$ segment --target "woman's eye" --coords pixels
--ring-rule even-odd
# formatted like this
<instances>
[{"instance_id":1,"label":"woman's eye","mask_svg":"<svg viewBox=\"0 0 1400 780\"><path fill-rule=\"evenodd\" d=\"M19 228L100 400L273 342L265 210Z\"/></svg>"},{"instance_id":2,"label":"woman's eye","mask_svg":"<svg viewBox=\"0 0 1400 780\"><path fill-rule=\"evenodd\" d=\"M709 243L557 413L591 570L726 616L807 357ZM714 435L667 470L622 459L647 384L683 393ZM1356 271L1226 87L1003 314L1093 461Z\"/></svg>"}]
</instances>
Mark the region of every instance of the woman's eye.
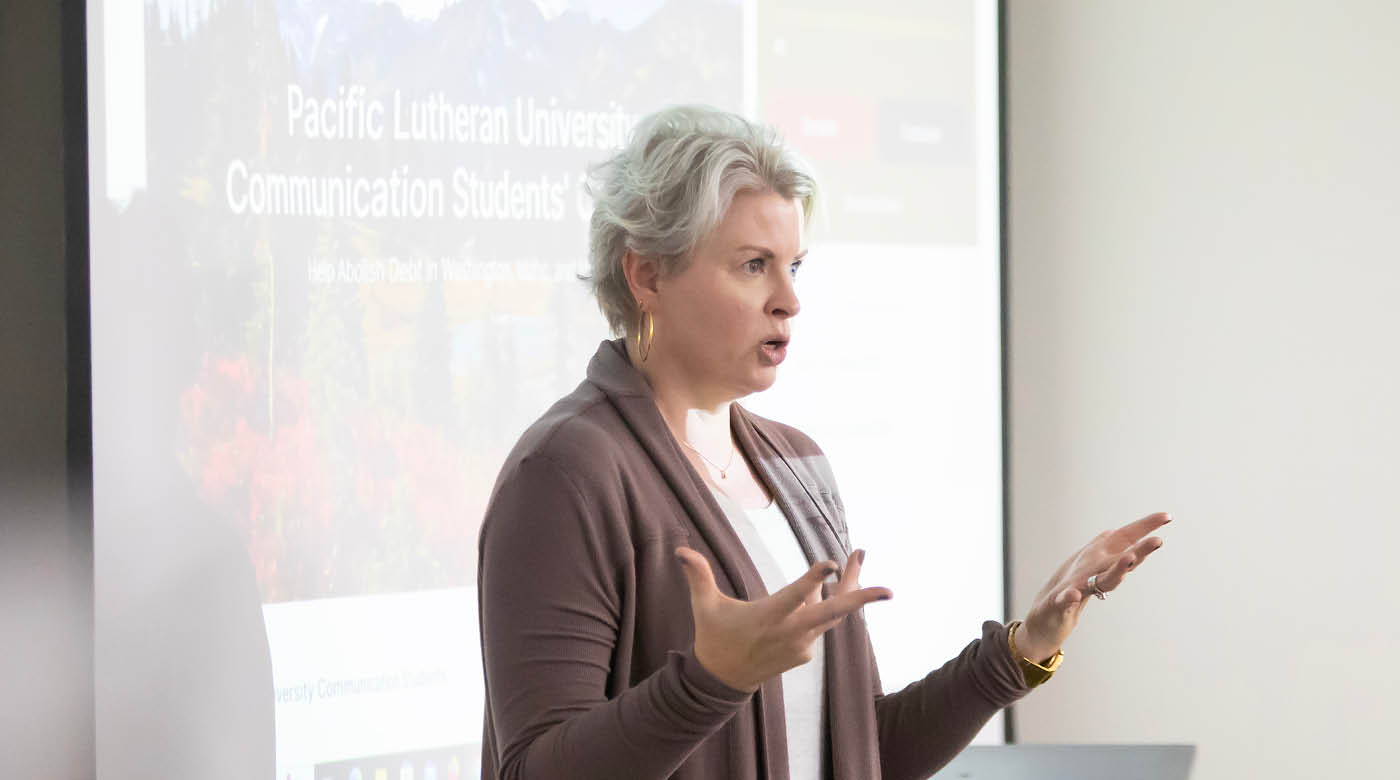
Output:
<instances>
[{"instance_id":1,"label":"woman's eye","mask_svg":"<svg viewBox=\"0 0 1400 780\"><path fill-rule=\"evenodd\" d=\"M798 271L801 266L803 261L799 260L794 262L790 264L790 274L795 277L797 275Z\"/></svg>"},{"instance_id":2,"label":"woman's eye","mask_svg":"<svg viewBox=\"0 0 1400 780\"><path fill-rule=\"evenodd\" d=\"M762 271L764 266L764 258L755 258L748 261L745 265L746 270L751 273L758 273Z\"/></svg>"}]
</instances>

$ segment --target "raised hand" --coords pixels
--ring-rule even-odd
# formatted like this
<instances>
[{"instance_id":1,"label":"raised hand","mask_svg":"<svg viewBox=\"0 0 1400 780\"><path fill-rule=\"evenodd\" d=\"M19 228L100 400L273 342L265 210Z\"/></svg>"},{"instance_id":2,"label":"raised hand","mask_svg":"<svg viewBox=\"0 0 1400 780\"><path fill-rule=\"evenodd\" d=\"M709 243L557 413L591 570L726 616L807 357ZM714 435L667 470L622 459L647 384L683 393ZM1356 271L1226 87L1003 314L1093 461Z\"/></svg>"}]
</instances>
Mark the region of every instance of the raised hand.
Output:
<instances>
[{"instance_id":1,"label":"raised hand","mask_svg":"<svg viewBox=\"0 0 1400 780\"><path fill-rule=\"evenodd\" d=\"M858 579L865 552L858 550L849 556L844 573L827 598L821 597L822 581L839 570L833 561L817 562L806 574L773 594L751 602L732 598L719 591L706 558L691 548L679 547L675 552L688 580L695 625L695 651L697 659L712 675L734 689L753 692L768 678L812 660L811 644L853 612L871 602L892 598L892 591L883 587L860 588Z\"/></svg>"},{"instance_id":2,"label":"raised hand","mask_svg":"<svg viewBox=\"0 0 1400 780\"><path fill-rule=\"evenodd\" d=\"M1113 530L1102 532L1063 563L1052 576L1036 597L1015 639L1016 647L1026 658L1039 662L1053 655L1073 631L1089 597L1099 592L1105 594L1117 588L1129 572L1139 566L1146 557L1163 545L1161 537L1147 536L1172 520L1166 513L1156 513Z\"/></svg>"}]
</instances>

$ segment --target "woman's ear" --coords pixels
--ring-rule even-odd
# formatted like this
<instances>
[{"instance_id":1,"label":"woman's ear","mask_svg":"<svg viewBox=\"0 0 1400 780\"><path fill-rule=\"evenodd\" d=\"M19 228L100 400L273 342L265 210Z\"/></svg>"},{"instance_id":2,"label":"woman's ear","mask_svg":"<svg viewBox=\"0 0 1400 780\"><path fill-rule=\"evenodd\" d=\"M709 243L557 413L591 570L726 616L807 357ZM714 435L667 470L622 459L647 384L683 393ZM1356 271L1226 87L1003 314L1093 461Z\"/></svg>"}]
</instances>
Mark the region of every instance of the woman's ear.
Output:
<instances>
[{"instance_id":1,"label":"woman's ear","mask_svg":"<svg viewBox=\"0 0 1400 780\"><path fill-rule=\"evenodd\" d=\"M641 308L645 311L654 311L660 280L660 264L655 258L644 256L630 249L626 249L622 261L622 269L630 291Z\"/></svg>"}]
</instances>

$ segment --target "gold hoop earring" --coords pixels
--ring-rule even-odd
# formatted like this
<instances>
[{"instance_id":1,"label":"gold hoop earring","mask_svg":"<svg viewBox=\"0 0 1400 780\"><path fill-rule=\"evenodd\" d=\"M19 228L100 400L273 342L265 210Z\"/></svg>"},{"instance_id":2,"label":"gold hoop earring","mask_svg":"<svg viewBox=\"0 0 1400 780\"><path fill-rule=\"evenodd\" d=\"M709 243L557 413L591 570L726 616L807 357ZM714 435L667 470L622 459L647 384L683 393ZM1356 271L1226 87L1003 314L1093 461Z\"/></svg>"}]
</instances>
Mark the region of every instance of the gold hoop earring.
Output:
<instances>
[{"instance_id":1,"label":"gold hoop earring","mask_svg":"<svg viewBox=\"0 0 1400 780\"><path fill-rule=\"evenodd\" d=\"M648 312L642 311L640 315L636 336L638 356L643 364L648 359L654 340L654 315L648 317ZM647 336L646 349L643 351L642 342L642 333L643 325L647 326L648 335Z\"/></svg>"}]
</instances>

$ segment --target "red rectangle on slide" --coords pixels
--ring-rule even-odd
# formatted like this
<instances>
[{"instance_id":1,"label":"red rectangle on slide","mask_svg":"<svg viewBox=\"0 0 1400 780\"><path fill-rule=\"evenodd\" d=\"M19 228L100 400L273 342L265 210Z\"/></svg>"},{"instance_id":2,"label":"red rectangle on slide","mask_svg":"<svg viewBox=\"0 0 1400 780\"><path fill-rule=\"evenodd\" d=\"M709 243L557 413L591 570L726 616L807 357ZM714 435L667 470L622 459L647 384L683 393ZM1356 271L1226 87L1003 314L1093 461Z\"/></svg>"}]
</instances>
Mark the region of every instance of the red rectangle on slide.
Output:
<instances>
[{"instance_id":1,"label":"red rectangle on slide","mask_svg":"<svg viewBox=\"0 0 1400 780\"><path fill-rule=\"evenodd\" d=\"M868 97L852 95L783 94L764 99L761 110L764 119L777 126L789 142L814 162L829 161L843 162L873 160L876 146L876 102Z\"/></svg>"}]
</instances>

